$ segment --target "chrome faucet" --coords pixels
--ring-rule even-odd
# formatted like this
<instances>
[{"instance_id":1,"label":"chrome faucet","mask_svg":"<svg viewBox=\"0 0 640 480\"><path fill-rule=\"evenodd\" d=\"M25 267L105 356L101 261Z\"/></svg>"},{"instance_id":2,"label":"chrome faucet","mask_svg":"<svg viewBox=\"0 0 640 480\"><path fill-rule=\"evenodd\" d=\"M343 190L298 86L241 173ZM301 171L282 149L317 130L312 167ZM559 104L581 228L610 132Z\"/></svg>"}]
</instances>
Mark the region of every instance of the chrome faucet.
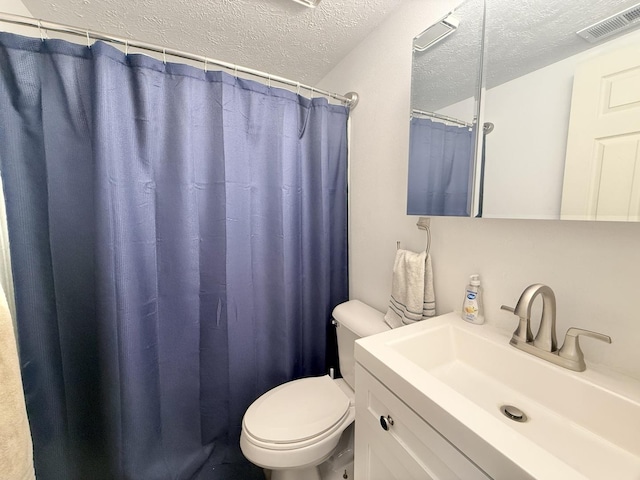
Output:
<instances>
[{"instance_id":1,"label":"chrome faucet","mask_svg":"<svg viewBox=\"0 0 640 480\"><path fill-rule=\"evenodd\" d=\"M586 367L584 356L579 344L579 335L588 336L611 344L611 337L596 332L575 328L571 328L567 331L562 348L557 349L556 328L556 302L555 295L551 288L543 284L533 284L526 288L521 295L515 308L502 305L502 309L512 312L519 317L519 323L510 341L511 345L533 355L574 371L584 371ZM533 337L530 324L531 310L533 302L538 295L542 295L543 307L541 321L536 337Z\"/></svg>"},{"instance_id":2,"label":"chrome faucet","mask_svg":"<svg viewBox=\"0 0 640 480\"><path fill-rule=\"evenodd\" d=\"M514 309L504 306L500 308L513 312L520 320L519 325L515 332L510 343L515 346L522 343L532 342L535 347L551 352L557 350L556 327L556 302L555 295L551 288L542 284L533 284L525 289L521 295ZM536 336L533 340L530 325L530 321L532 305L537 295L541 295L543 302L542 316L538 332Z\"/></svg>"}]
</instances>

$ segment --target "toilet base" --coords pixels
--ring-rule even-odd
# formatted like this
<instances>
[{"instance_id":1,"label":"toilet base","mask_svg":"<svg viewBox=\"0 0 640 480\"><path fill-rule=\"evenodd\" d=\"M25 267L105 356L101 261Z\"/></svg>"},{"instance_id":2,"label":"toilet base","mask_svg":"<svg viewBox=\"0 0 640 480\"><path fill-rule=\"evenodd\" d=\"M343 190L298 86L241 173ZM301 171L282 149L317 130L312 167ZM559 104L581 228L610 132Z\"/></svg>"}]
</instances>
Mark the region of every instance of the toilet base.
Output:
<instances>
[{"instance_id":1,"label":"toilet base","mask_svg":"<svg viewBox=\"0 0 640 480\"><path fill-rule=\"evenodd\" d=\"M353 480L354 476L354 463L352 462L346 465L345 465L339 470L331 470L327 472L320 470L321 480Z\"/></svg>"},{"instance_id":2,"label":"toilet base","mask_svg":"<svg viewBox=\"0 0 640 480\"><path fill-rule=\"evenodd\" d=\"M265 480L305 480L310 479L333 480L350 480L354 478L354 462L352 461L345 465L344 465L338 470L326 468L324 464L316 468L316 472L305 472L302 470L287 470L279 471L274 477L273 475L274 471L265 470Z\"/></svg>"},{"instance_id":3,"label":"toilet base","mask_svg":"<svg viewBox=\"0 0 640 480\"><path fill-rule=\"evenodd\" d=\"M349 480L353 479L354 465L353 460L347 464L341 466L339 470L328 468L324 463L318 467L314 467L306 469L270 471L265 470L265 478L268 480Z\"/></svg>"},{"instance_id":4,"label":"toilet base","mask_svg":"<svg viewBox=\"0 0 640 480\"><path fill-rule=\"evenodd\" d=\"M309 468L299 469L273 470L271 471L270 480L322 480L319 471L318 467L307 467Z\"/></svg>"},{"instance_id":5,"label":"toilet base","mask_svg":"<svg viewBox=\"0 0 640 480\"><path fill-rule=\"evenodd\" d=\"M351 424L344 432L332 456L324 462L318 466L321 480L353 480L354 476L354 424Z\"/></svg>"},{"instance_id":6,"label":"toilet base","mask_svg":"<svg viewBox=\"0 0 640 480\"><path fill-rule=\"evenodd\" d=\"M335 450L332 455L318 466L299 469L269 470L264 470L266 480L352 480L354 472L354 424L351 424L343 433L339 442Z\"/></svg>"}]
</instances>

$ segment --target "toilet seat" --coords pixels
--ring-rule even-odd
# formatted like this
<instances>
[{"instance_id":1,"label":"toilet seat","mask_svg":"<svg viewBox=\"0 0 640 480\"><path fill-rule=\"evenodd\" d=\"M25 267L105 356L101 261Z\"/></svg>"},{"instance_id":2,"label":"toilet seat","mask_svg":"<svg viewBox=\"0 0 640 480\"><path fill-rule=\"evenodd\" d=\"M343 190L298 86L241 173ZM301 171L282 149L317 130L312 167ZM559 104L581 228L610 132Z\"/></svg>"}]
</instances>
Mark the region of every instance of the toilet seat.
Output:
<instances>
[{"instance_id":1,"label":"toilet seat","mask_svg":"<svg viewBox=\"0 0 640 480\"><path fill-rule=\"evenodd\" d=\"M287 450L298 449L318 442L342 428L345 421L352 420L350 400L334 380L327 376L300 379L283 384L267 392L257 399L247 410L243 419L243 430L250 442L257 446L274 450Z\"/></svg>"}]
</instances>

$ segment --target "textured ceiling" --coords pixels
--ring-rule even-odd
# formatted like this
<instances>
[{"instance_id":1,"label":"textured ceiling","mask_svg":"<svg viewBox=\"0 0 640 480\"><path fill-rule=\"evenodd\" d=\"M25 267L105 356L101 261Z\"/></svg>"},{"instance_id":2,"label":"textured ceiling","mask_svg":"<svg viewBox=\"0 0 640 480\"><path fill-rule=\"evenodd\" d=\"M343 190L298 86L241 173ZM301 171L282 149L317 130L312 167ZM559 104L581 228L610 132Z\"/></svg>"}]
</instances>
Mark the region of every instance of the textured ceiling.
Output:
<instances>
[{"instance_id":1,"label":"textured ceiling","mask_svg":"<svg viewBox=\"0 0 640 480\"><path fill-rule=\"evenodd\" d=\"M22 0L34 17L161 45L260 70L312 85L320 80L352 49L404 0L323 0L317 8L311 9L288 0Z\"/></svg>"},{"instance_id":2,"label":"textured ceiling","mask_svg":"<svg viewBox=\"0 0 640 480\"><path fill-rule=\"evenodd\" d=\"M485 85L490 88L563 59L597 45L588 43L574 33L581 29L637 4L639 0L486 0L486 16ZM412 105L425 110L435 110L472 96L475 92L478 69L478 58L480 33L479 22L483 0L465 0L457 10L460 21L459 28L440 43L422 53L414 54L413 85L422 87L412 89Z\"/></svg>"}]
</instances>

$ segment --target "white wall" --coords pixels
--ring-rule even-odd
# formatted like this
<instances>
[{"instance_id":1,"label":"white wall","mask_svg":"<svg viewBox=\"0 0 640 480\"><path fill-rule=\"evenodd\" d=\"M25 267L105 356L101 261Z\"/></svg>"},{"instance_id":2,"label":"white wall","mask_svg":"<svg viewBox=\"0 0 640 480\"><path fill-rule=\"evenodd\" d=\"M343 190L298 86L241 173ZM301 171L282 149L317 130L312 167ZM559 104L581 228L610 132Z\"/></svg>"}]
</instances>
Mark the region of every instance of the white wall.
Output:
<instances>
[{"instance_id":1,"label":"white wall","mask_svg":"<svg viewBox=\"0 0 640 480\"><path fill-rule=\"evenodd\" d=\"M19 0L0 0L0 12L24 16L32 17L32 15L23 3ZM34 36L34 29L27 27L23 27L7 23L0 22L0 30L7 32L20 34ZM35 34L37 34L36 30Z\"/></svg>"},{"instance_id":2,"label":"white wall","mask_svg":"<svg viewBox=\"0 0 640 480\"><path fill-rule=\"evenodd\" d=\"M499 309L501 304L514 305L523 289L534 282L546 283L555 290L558 302L558 335L561 340L568 326L577 326L609 334L613 339L612 346L586 339L581 342L588 364L599 363L640 379L640 316L635 305L640 301L638 276L640 271L640 224L571 222L564 221L437 218L432 219L432 252L439 314L460 308L464 287L471 273L481 273L484 287L487 322L510 332L517 326L515 316ZM350 278L351 297L360 299L381 310L385 310L391 287L391 273L397 240L410 249L424 248L425 236L414 226L418 218L406 216L406 199L411 48L411 38L448 11L454 4L445 0L409 0L325 77L321 86L339 92L357 91L362 98L351 117Z\"/></svg>"},{"instance_id":3,"label":"white wall","mask_svg":"<svg viewBox=\"0 0 640 480\"><path fill-rule=\"evenodd\" d=\"M492 122L495 128L486 138L485 187L484 192L483 215L488 218L534 218L559 219L565 156L573 77L575 64L564 61L546 67L486 91L484 99L484 121Z\"/></svg>"}]
</instances>

